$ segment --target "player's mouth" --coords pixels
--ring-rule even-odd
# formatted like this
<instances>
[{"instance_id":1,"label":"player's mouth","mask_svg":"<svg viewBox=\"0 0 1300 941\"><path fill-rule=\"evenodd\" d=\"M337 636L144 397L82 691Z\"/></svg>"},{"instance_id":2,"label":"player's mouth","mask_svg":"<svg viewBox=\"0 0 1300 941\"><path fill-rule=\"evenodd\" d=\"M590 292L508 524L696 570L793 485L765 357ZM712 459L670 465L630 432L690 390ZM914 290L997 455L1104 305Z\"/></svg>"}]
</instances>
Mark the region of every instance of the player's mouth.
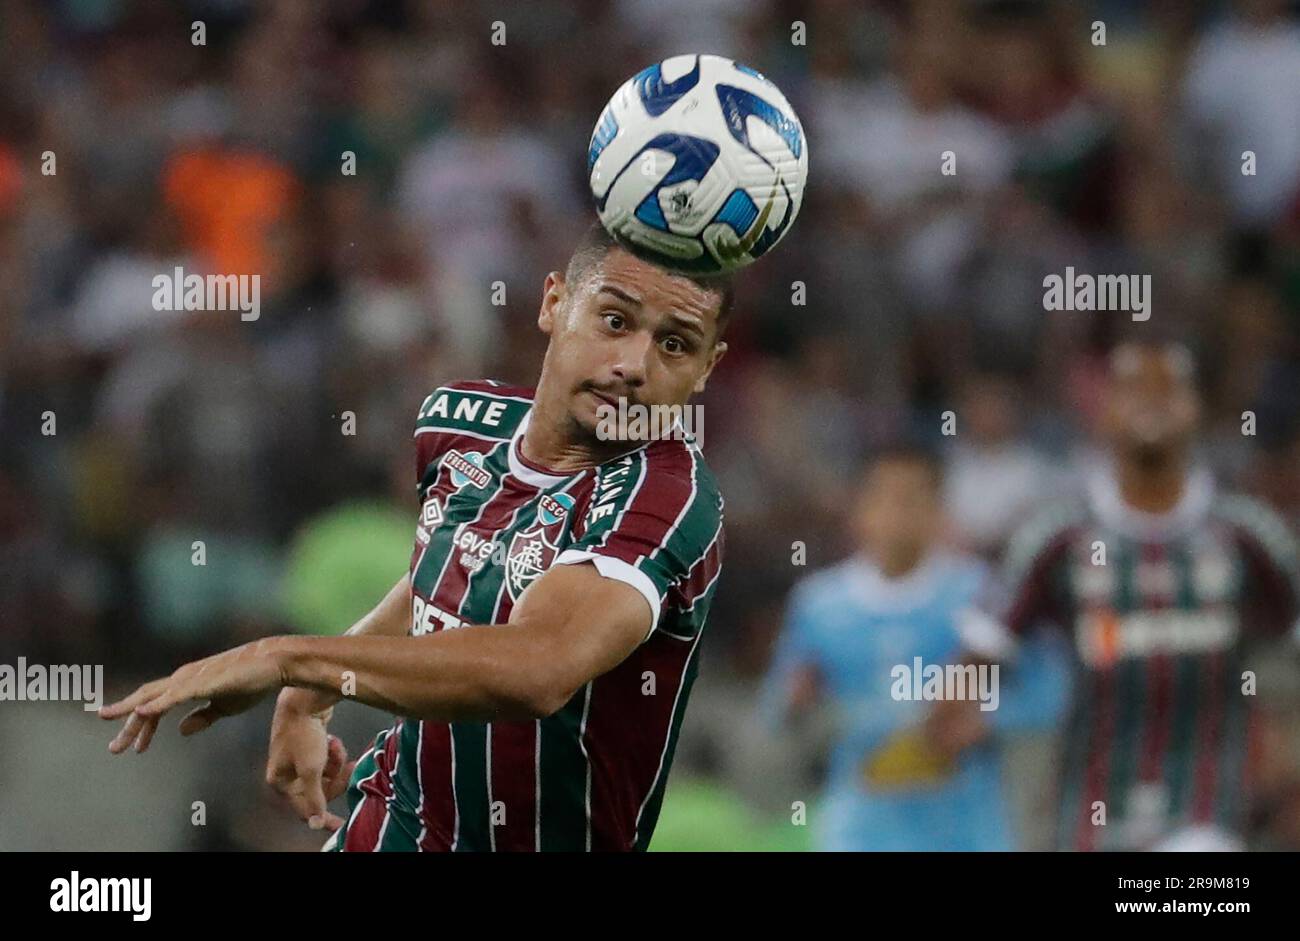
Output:
<instances>
[{"instance_id":1,"label":"player's mouth","mask_svg":"<svg viewBox=\"0 0 1300 941\"><path fill-rule=\"evenodd\" d=\"M585 390L602 404L606 404L615 409L619 409L620 398L591 388ZM629 406L632 403L628 402Z\"/></svg>"}]
</instances>

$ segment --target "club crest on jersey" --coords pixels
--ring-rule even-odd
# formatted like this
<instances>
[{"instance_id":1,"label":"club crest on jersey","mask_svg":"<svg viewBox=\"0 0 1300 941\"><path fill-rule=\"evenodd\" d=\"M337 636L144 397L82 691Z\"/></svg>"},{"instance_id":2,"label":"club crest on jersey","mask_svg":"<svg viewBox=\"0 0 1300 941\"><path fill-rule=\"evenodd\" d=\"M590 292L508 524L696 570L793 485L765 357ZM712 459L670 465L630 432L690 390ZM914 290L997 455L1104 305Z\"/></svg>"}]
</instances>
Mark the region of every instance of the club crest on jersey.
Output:
<instances>
[{"instance_id":1,"label":"club crest on jersey","mask_svg":"<svg viewBox=\"0 0 1300 941\"><path fill-rule=\"evenodd\" d=\"M540 498L538 516L543 526L551 526L566 519L575 502L573 497L566 493L559 493L552 496L544 493Z\"/></svg>"},{"instance_id":2,"label":"club crest on jersey","mask_svg":"<svg viewBox=\"0 0 1300 941\"><path fill-rule=\"evenodd\" d=\"M557 546L548 540L543 528L538 527L527 531L516 533L511 541L506 560L506 583L511 599L517 602L524 590L550 567L558 552Z\"/></svg>"},{"instance_id":3,"label":"club crest on jersey","mask_svg":"<svg viewBox=\"0 0 1300 941\"><path fill-rule=\"evenodd\" d=\"M491 474L483 468L484 458L482 452L470 451L463 453L453 449L447 452L442 461L449 469L452 483L458 489L470 484L479 489L485 489L491 481Z\"/></svg>"}]
</instances>

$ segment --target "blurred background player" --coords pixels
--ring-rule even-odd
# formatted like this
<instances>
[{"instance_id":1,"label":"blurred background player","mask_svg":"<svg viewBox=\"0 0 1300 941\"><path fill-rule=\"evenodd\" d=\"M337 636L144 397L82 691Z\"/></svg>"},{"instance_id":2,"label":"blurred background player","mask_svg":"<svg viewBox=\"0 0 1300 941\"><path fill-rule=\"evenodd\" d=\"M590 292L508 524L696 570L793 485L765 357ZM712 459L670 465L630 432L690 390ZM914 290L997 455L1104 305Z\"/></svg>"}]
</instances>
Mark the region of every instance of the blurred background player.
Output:
<instances>
[{"instance_id":1,"label":"blurred background player","mask_svg":"<svg viewBox=\"0 0 1300 941\"><path fill-rule=\"evenodd\" d=\"M943 524L942 482L938 461L922 449L899 447L880 453L866 470L852 518L857 552L850 559L807 578L795 590L764 698L770 721L792 720L818 706L831 710L835 738L824 802L814 820L816 848L831 851L892 850L1007 850L1015 847L1013 815L1004 794L1000 751L992 735L1050 725L1065 701L1065 660L1045 642L1027 654L1023 688L1002 687L992 710L962 709L954 720L927 723L928 703L894 699L895 667L954 662L961 651L958 618L977 596L985 579L985 567L973 558L944 550L937 540Z\"/></svg>"},{"instance_id":2,"label":"blurred background player","mask_svg":"<svg viewBox=\"0 0 1300 941\"><path fill-rule=\"evenodd\" d=\"M970 649L998 659L1011 640L1000 627L1019 638L1046 621L1069 631L1078 678L1061 761L1057 842L1063 849L1242 848L1248 799L1261 773L1273 788L1285 784L1286 770L1260 764L1280 753L1255 747L1266 734L1252 681L1262 662L1253 643L1296 631L1298 584L1296 543L1283 522L1260 502L1221 491L1194 449L1201 408L1190 354L1180 345L1149 341L1123 343L1112 353L1101 424L1109 451L1087 475L1083 494L1058 503L1022 528L1010 543L1005 564L1005 595L994 623L968 620Z\"/></svg>"}]
</instances>

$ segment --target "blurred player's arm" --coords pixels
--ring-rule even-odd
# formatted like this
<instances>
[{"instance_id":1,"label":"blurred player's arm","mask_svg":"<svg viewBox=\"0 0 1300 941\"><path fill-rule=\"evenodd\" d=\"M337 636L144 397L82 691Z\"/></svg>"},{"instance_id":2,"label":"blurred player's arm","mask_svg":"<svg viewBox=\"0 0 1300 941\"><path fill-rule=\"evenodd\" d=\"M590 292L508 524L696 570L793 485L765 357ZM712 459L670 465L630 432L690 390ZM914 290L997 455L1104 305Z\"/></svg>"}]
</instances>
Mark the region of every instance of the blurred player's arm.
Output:
<instances>
[{"instance_id":1,"label":"blurred player's arm","mask_svg":"<svg viewBox=\"0 0 1300 941\"><path fill-rule=\"evenodd\" d=\"M988 578L975 604L958 615L957 626L964 653L958 658L961 663L999 668L999 680L1004 667L1009 674L1008 697L995 710L983 711L975 701L937 701L924 725L929 742L950 758L1002 731L1025 731L1048 727L1058 719L1068 698L1068 671L1063 653L1035 629L1045 622L1062 624L1062 614L1056 590L1056 572L1067 551L1070 528L1052 519L1047 525L1035 520L1018 532L1009 545L1000 577Z\"/></svg>"},{"instance_id":2,"label":"blurred player's arm","mask_svg":"<svg viewBox=\"0 0 1300 941\"><path fill-rule=\"evenodd\" d=\"M1300 666L1300 544L1286 522L1270 508L1252 499L1237 499L1230 504L1245 562L1245 623L1252 637L1266 642L1251 648L1256 655L1287 652L1290 656L1272 663L1259 663L1260 703L1256 713L1258 746L1255 750L1251 795L1256 826L1270 833L1297 832L1296 820L1283 818L1294 814L1300 787L1300 741L1297 737L1297 671ZM1289 666L1291 677L1281 675Z\"/></svg>"},{"instance_id":3,"label":"blurred player's arm","mask_svg":"<svg viewBox=\"0 0 1300 941\"><path fill-rule=\"evenodd\" d=\"M812 596L806 585L797 587L788 602L785 620L776 642L771 662L759 696L759 718L769 730L776 730L791 722L806 718L822 703L824 681L820 667L812 607Z\"/></svg>"},{"instance_id":4,"label":"blurred player's arm","mask_svg":"<svg viewBox=\"0 0 1300 941\"><path fill-rule=\"evenodd\" d=\"M987 714L993 731L1000 733L1017 733L1049 730L1059 721L1070 699L1072 680L1068 650L1063 639L1053 632L1040 631L1022 641L1014 660L1009 663L1010 682L1001 682L999 707Z\"/></svg>"}]
</instances>

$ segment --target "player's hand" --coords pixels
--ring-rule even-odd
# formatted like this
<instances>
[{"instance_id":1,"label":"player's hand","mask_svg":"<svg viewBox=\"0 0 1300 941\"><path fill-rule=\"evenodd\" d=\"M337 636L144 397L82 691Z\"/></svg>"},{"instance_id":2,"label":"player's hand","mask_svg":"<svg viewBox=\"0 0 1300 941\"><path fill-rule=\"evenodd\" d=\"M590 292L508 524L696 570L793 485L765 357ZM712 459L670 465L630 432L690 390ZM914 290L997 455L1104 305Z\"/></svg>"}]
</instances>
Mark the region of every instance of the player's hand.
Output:
<instances>
[{"instance_id":1,"label":"player's hand","mask_svg":"<svg viewBox=\"0 0 1300 941\"><path fill-rule=\"evenodd\" d=\"M176 705L191 700L207 700L206 704L190 712L180 723L180 734L187 736L204 730L219 719L245 712L284 682L275 642L273 638L254 642L211 657L185 664L168 677L144 684L129 696L98 711L105 721L128 716L123 728L110 744L109 750L116 755L133 745L139 754L147 750L163 715Z\"/></svg>"},{"instance_id":2,"label":"player's hand","mask_svg":"<svg viewBox=\"0 0 1300 941\"><path fill-rule=\"evenodd\" d=\"M931 745L949 760L954 760L965 750L987 739L993 731L977 702L962 700L940 700L934 704L933 709L923 724L923 732Z\"/></svg>"},{"instance_id":3,"label":"player's hand","mask_svg":"<svg viewBox=\"0 0 1300 941\"><path fill-rule=\"evenodd\" d=\"M287 799L297 814L314 829L337 830L343 823L342 819L328 811L326 804L341 795L347 786L356 762L349 762L346 750L340 739L327 733L328 711L312 713L306 710L297 694L303 691L290 689L282 693L273 717L266 780L279 793Z\"/></svg>"}]
</instances>

